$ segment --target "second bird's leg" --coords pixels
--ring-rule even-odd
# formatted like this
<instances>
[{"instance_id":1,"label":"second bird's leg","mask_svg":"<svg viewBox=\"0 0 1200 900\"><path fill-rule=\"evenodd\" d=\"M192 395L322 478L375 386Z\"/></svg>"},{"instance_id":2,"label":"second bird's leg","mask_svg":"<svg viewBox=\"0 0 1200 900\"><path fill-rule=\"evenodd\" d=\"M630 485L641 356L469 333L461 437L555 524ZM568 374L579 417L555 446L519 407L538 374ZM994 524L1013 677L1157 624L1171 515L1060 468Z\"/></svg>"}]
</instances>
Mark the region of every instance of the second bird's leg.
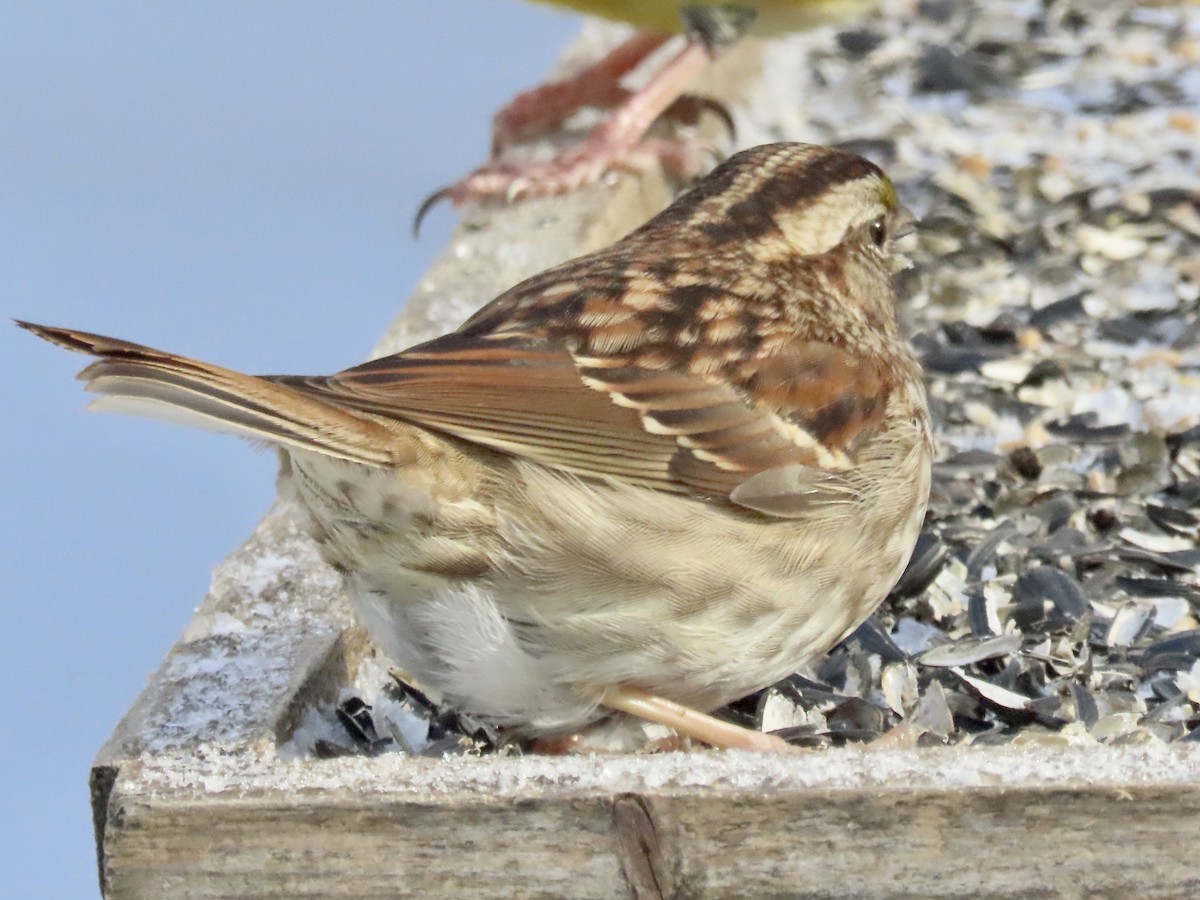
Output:
<instances>
[{"instance_id":1,"label":"second bird's leg","mask_svg":"<svg viewBox=\"0 0 1200 900\"><path fill-rule=\"evenodd\" d=\"M587 107L607 108L615 106L626 98L629 92L620 85L620 80L670 39L670 35L637 33L600 59L565 79L544 84L519 94L507 105L498 111L493 120L492 154L493 159L515 140L555 128L580 109Z\"/></svg>"},{"instance_id":2,"label":"second bird's leg","mask_svg":"<svg viewBox=\"0 0 1200 900\"><path fill-rule=\"evenodd\" d=\"M493 160L455 184L435 193L421 206L416 223L435 202L446 198L455 204L492 198L507 199L564 193L600 179L606 173L616 171L643 171L658 163L674 175L692 179L702 170L708 147L701 142L673 138L645 139L650 126L683 96L686 88L732 43L748 29L753 14L739 8L701 6L684 8L688 31L682 47L656 71L642 88L627 92L618 85L604 85L591 89L594 97L606 100L625 94L612 113L581 142L547 162L517 163ZM662 38L651 36L633 40L615 61L600 61L601 70L626 71L662 43ZM562 111L553 109L527 117L514 114L520 131L536 128L538 120L552 121ZM697 102L682 104L681 116L694 116ZM501 145L506 141L509 124L503 124L496 139Z\"/></svg>"}]
</instances>

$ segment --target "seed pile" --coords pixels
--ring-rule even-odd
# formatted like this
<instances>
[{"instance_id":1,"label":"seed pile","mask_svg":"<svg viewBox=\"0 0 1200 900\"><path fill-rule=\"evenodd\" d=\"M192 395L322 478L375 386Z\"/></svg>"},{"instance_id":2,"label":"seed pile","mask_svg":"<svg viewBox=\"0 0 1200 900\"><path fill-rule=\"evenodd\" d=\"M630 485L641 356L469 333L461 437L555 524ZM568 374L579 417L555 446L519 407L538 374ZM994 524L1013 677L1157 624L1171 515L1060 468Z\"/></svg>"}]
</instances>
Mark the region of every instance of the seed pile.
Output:
<instances>
[{"instance_id":1,"label":"seed pile","mask_svg":"<svg viewBox=\"0 0 1200 900\"><path fill-rule=\"evenodd\" d=\"M821 662L718 714L815 746L876 739L888 732L898 745L937 743L1200 741L1200 132L1200 6L1060 1L999 3L895 0L877 17L848 31L800 34L776 42L767 50L766 88L737 114L740 145L788 139L844 145L881 163L922 222L903 285L902 318L925 364L939 450L927 523L908 569L879 613ZM498 746L494 731L444 710L415 689L386 679L376 666L358 685L376 707L339 712L353 727L328 733L318 753L377 752L396 743L423 754L486 752Z\"/></svg>"}]
</instances>

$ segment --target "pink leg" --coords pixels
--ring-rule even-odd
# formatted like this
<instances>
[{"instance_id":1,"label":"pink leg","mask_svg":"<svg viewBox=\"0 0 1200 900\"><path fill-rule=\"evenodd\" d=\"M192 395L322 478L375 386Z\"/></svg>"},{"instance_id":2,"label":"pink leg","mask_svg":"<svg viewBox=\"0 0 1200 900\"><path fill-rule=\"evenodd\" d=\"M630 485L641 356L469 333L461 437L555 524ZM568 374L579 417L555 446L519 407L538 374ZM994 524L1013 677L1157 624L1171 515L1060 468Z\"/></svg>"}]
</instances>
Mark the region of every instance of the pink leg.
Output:
<instances>
[{"instance_id":1,"label":"pink leg","mask_svg":"<svg viewBox=\"0 0 1200 900\"><path fill-rule=\"evenodd\" d=\"M542 196L566 192L596 181L609 171L642 171L660 163L677 175L694 176L702 165L708 148L694 143L684 148L678 140L660 139L643 142L644 135L657 118L674 103L686 86L713 60L713 52L702 41L691 40L641 89L630 94L620 106L580 144L566 151L550 162L521 164L492 161L456 184L437 192L422 205L417 217L417 224L428 209L439 200L450 199L455 205L489 198L514 199L524 196Z\"/></svg>"},{"instance_id":2,"label":"pink leg","mask_svg":"<svg viewBox=\"0 0 1200 900\"><path fill-rule=\"evenodd\" d=\"M602 700L603 705L670 727L679 733L719 748L771 752L795 753L801 752L776 736L744 728L721 720L678 703L629 687L608 689Z\"/></svg>"},{"instance_id":3,"label":"pink leg","mask_svg":"<svg viewBox=\"0 0 1200 900\"><path fill-rule=\"evenodd\" d=\"M612 50L604 57L565 80L542 85L518 95L494 116L492 153L493 159L513 141L532 134L549 130L559 125L575 112L584 107L608 108L622 102L629 93L619 85L620 80L670 39L670 35L662 35L638 33Z\"/></svg>"}]
</instances>

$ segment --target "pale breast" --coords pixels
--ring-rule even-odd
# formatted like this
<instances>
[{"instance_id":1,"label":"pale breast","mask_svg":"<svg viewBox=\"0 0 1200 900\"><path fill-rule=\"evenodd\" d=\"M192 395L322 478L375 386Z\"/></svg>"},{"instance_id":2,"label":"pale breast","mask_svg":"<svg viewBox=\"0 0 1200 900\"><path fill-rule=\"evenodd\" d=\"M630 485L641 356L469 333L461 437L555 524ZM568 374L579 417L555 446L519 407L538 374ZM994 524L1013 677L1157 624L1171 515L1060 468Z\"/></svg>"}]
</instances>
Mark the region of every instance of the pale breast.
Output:
<instances>
[{"instance_id":1,"label":"pale breast","mask_svg":"<svg viewBox=\"0 0 1200 900\"><path fill-rule=\"evenodd\" d=\"M311 528L328 559L347 573L356 613L384 653L462 710L535 733L572 730L599 716L598 697L608 685L629 684L708 710L783 678L811 657L824 652L871 613L902 572L921 524L929 482L925 422L900 423L863 461L864 489L852 505L822 508L806 519L775 519L717 503L611 482L589 482L516 459L464 478L460 488L444 493L420 466L409 471L376 469L313 455L293 454L287 488L313 519Z\"/></svg>"},{"instance_id":2,"label":"pale breast","mask_svg":"<svg viewBox=\"0 0 1200 900\"><path fill-rule=\"evenodd\" d=\"M853 505L818 510L811 519L783 520L737 513L726 506L614 484L601 489L532 468L520 470L527 488L527 506L522 512L515 503L501 520L505 551L491 580L495 598L511 621L525 623L523 637L534 655L563 663L554 677L585 691L608 684L631 684L708 710L780 679L845 636L876 608L904 569L921 524L929 487L929 453L924 442L925 422L902 423L872 461L874 482Z\"/></svg>"}]
</instances>

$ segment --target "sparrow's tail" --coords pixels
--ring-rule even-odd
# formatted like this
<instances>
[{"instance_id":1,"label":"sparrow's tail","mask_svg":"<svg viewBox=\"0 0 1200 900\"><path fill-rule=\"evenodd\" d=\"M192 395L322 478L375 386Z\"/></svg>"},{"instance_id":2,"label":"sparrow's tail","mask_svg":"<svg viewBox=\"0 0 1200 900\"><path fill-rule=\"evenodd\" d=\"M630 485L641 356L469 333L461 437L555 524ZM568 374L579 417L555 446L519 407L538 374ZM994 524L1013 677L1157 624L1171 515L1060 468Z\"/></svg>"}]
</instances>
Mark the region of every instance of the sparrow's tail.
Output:
<instances>
[{"instance_id":1,"label":"sparrow's tail","mask_svg":"<svg viewBox=\"0 0 1200 900\"><path fill-rule=\"evenodd\" d=\"M322 401L266 377L249 376L203 362L129 342L90 333L17 321L18 325L59 346L99 358L77 376L86 383L87 390L103 395L90 405L94 409L141 414L371 465L388 465L395 438L388 429L376 421Z\"/></svg>"}]
</instances>

